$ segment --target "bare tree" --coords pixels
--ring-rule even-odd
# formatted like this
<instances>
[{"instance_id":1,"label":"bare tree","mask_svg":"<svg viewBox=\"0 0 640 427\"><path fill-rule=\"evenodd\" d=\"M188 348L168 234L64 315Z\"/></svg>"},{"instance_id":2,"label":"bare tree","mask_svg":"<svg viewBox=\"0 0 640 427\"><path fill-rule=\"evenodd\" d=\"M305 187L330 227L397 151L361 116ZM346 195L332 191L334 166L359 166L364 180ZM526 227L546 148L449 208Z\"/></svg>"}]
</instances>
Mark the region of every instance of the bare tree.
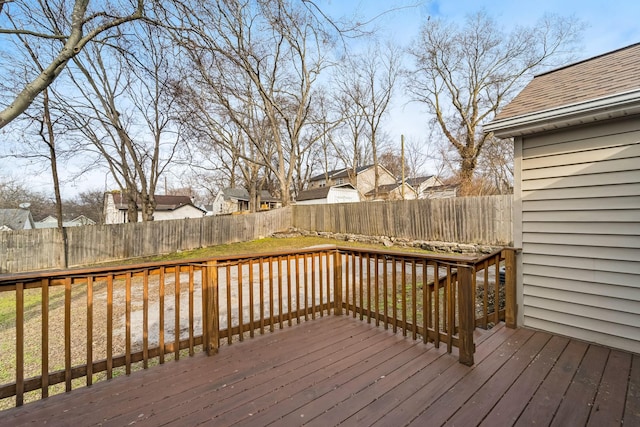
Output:
<instances>
[{"instance_id":1,"label":"bare tree","mask_svg":"<svg viewBox=\"0 0 640 427\"><path fill-rule=\"evenodd\" d=\"M25 37L30 39L29 45L36 45L43 40L59 40L59 46L47 60L42 59L42 70L7 102L3 102L0 114L0 129L24 112L31 105L35 98L59 76L70 60L83 50L87 44L109 30L129 22L145 18L144 0L138 0L131 5L130 13L122 15L118 12L121 5L116 6L110 2L100 2L98 8L89 8L89 0L76 0L72 2L58 0L58 1L12 2L5 5L5 1L0 2L0 34ZM24 23L20 28L4 25L5 21L11 21Z\"/></svg>"},{"instance_id":2,"label":"bare tree","mask_svg":"<svg viewBox=\"0 0 640 427\"><path fill-rule=\"evenodd\" d=\"M375 198L378 194L379 178L378 166L382 121L388 112L396 83L400 73L401 55L400 51L396 46L389 44L382 46L374 44L363 54L353 56L346 60L337 81L339 88L353 112L351 127L356 144L362 130L366 129L369 139L375 172L374 187ZM364 121L364 127L359 126Z\"/></svg>"},{"instance_id":3,"label":"bare tree","mask_svg":"<svg viewBox=\"0 0 640 427\"><path fill-rule=\"evenodd\" d=\"M218 105L224 108L226 114L242 131L259 155L259 163L270 171L279 182L279 191L284 206L289 203L297 160L318 140L319 135L310 135L309 118L319 74L328 64L326 57L331 38L325 22L321 22L308 6L287 0L249 1L232 0L203 5L197 2L186 2L180 14L185 21L181 27L191 31L179 31L176 36L197 73L192 80L200 83L201 90L210 94ZM246 109L258 112L268 126L273 151L264 151L264 144L246 119Z\"/></svg>"},{"instance_id":4,"label":"bare tree","mask_svg":"<svg viewBox=\"0 0 640 427\"><path fill-rule=\"evenodd\" d=\"M122 190L128 202L128 221L137 222L139 206L142 211L142 221L152 221L156 204L155 192L161 176L173 158L181 138L172 116L174 96L171 87L169 55L161 37L151 27L143 27L147 29L136 34L134 45L115 48L111 46L95 44L74 59L74 67L69 76L80 96L66 102L65 107L78 133L92 144L88 150L101 157L107 164L112 176ZM126 43L121 36L118 42Z\"/></svg>"},{"instance_id":5,"label":"bare tree","mask_svg":"<svg viewBox=\"0 0 640 427\"><path fill-rule=\"evenodd\" d=\"M415 101L424 103L433 117L436 125L457 154L457 175L461 194L469 194L474 174L483 148L492 135L482 133L482 125L492 119L502 106L510 100L531 74L565 60L579 38L583 25L573 17L566 18L547 15L531 28L518 28L507 34L502 33L500 24L483 12L468 16L464 25L460 26L440 20L429 20L423 24L419 37L409 51L415 61L415 68L407 73L407 86Z\"/></svg>"}]
</instances>

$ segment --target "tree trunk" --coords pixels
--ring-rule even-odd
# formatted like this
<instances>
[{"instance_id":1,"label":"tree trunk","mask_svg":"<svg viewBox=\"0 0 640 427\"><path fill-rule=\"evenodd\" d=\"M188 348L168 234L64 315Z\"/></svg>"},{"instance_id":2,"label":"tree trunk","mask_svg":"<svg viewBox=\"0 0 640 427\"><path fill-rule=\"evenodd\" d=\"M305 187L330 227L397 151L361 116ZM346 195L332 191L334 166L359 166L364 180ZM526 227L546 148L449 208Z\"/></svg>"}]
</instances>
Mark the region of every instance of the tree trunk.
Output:
<instances>
[{"instance_id":1,"label":"tree trunk","mask_svg":"<svg viewBox=\"0 0 640 427\"><path fill-rule=\"evenodd\" d=\"M138 222L138 207L136 199L137 199L137 195L135 191L129 191L126 193L127 197L127 202L128 206L127 213L127 222L131 222L135 223Z\"/></svg>"},{"instance_id":2,"label":"tree trunk","mask_svg":"<svg viewBox=\"0 0 640 427\"><path fill-rule=\"evenodd\" d=\"M458 173L458 182L459 186L458 195L461 196L468 196L472 194L473 190L473 179L474 173L477 163L477 159L474 157L463 157L460 164L460 169Z\"/></svg>"}]
</instances>

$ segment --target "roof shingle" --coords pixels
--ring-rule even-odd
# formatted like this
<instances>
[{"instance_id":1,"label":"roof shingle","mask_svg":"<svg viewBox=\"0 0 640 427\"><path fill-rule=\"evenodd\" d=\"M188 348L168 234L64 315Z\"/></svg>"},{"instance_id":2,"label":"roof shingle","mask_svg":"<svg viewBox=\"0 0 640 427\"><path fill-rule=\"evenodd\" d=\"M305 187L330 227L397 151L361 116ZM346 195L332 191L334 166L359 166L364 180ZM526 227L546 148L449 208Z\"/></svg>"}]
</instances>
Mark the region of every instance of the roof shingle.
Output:
<instances>
[{"instance_id":1,"label":"roof shingle","mask_svg":"<svg viewBox=\"0 0 640 427\"><path fill-rule=\"evenodd\" d=\"M633 45L535 76L533 80L498 114L495 120L500 120L524 115L587 101L640 89L640 42Z\"/></svg>"}]
</instances>

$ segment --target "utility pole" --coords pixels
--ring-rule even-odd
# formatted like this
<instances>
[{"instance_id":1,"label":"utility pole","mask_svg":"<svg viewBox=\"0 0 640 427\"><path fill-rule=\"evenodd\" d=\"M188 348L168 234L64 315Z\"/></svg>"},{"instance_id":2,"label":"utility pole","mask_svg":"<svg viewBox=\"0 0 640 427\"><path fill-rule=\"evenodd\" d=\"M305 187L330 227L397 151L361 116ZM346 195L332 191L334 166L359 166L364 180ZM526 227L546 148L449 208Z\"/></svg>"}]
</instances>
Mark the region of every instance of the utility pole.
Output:
<instances>
[{"instance_id":1,"label":"utility pole","mask_svg":"<svg viewBox=\"0 0 640 427\"><path fill-rule=\"evenodd\" d=\"M401 188L402 200L405 200L405 164L404 143L404 136L405 135L401 134L401 165L402 175Z\"/></svg>"}]
</instances>

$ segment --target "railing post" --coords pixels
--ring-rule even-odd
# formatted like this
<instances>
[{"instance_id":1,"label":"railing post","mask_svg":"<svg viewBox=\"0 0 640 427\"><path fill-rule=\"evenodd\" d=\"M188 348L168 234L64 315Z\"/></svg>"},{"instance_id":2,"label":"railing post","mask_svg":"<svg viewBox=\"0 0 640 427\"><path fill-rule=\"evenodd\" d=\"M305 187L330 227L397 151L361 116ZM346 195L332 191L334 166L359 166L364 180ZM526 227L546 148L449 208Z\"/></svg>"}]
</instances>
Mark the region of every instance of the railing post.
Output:
<instances>
[{"instance_id":1,"label":"railing post","mask_svg":"<svg viewBox=\"0 0 640 427\"><path fill-rule=\"evenodd\" d=\"M503 249L502 254L505 260L505 323L508 328L517 328L517 313L516 290L516 263L515 250L511 249Z\"/></svg>"},{"instance_id":2,"label":"railing post","mask_svg":"<svg viewBox=\"0 0 640 427\"><path fill-rule=\"evenodd\" d=\"M209 356L216 354L219 348L219 326L218 305L219 301L218 288L218 275L217 260L207 262L203 284L205 287L203 290L203 337L205 350Z\"/></svg>"},{"instance_id":3,"label":"railing post","mask_svg":"<svg viewBox=\"0 0 640 427\"><path fill-rule=\"evenodd\" d=\"M333 283L334 305L334 315L342 315L342 255L338 249L334 253L334 279Z\"/></svg>"},{"instance_id":4,"label":"railing post","mask_svg":"<svg viewBox=\"0 0 640 427\"><path fill-rule=\"evenodd\" d=\"M458 294L459 308L458 306L459 318L459 330L458 334L459 342L459 362L466 365L470 366L474 364L474 348L473 335L475 327L475 304L473 300L472 283L473 266L464 266L460 265L457 269L457 276L459 287Z\"/></svg>"}]
</instances>

